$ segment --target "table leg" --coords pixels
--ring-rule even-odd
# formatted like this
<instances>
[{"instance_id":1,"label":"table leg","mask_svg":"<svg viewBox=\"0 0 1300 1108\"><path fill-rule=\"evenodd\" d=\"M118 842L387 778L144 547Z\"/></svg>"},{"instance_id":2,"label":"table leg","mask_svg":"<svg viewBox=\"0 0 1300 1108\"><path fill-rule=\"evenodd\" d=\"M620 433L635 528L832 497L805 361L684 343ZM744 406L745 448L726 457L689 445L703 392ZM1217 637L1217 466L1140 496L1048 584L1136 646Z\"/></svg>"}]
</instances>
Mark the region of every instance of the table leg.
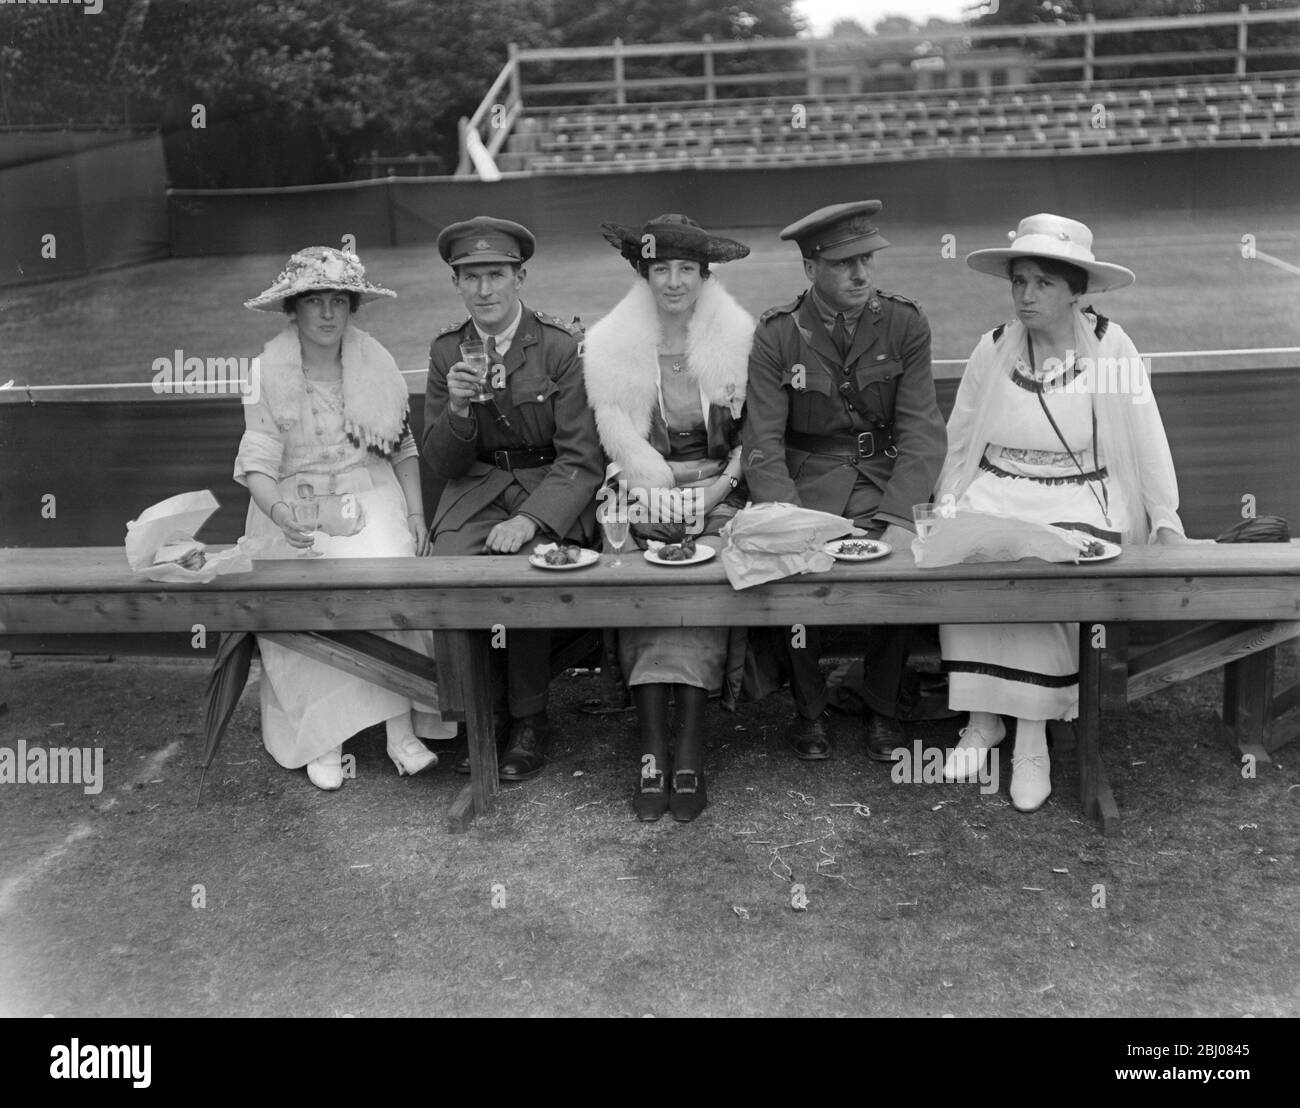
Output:
<instances>
[{"instance_id":1,"label":"table leg","mask_svg":"<svg viewBox=\"0 0 1300 1108\"><path fill-rule=\"evenodd\" d=\"M474 817L487 814L499 789L496 742L491 706L491 681L487 636L480 632L457 630L437 632L443 637L438 656L441 669L450 669L449 678L457 683L465 717L471 776L470 783L458 795L448 811L448 826L451 831L464 831Z\"/></svg>"},{"instance_id":2,"label":"table leg","mask_svg":"<svg viewBox=\"0 0 1300 1108\"><path fill-rule=\"evenodd\" d=\"M1076 726L1078 761L1082 809L1085 816L1098 819L1106 836L1119 831L1119 812L1102 763L1100 750L1102 718L1102 675L1108 664L1106 656L1105 626L1081 622L1079 634L1079 714ZM1095 632L1099 627L1104 633L1099 639Z\"/></svg>"},{"instance_id":3,"label":"table leg","mask_svg":"<svg viewBox=\"0 0 1300 1108\"><path fill-rule=\"evenodd\" d=\"M1258 764L1271 762L1267 751L1272 745L1273 699L1275 648L1269 647L1233 661L1224 667L1224 691L1223 718L1227 740L1236 757L1252 755Z\"/></svg>"}]
</instances>

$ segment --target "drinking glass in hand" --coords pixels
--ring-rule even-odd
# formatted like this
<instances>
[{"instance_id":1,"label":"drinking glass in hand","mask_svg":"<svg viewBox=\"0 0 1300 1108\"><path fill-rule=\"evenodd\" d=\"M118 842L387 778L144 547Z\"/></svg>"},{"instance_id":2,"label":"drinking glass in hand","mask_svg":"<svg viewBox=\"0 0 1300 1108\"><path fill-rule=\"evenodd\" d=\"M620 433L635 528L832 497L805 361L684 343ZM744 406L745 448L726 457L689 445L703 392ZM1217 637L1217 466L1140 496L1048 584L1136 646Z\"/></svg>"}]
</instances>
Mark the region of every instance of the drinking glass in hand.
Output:
<instances>
[{"instance_id":1,"label":"drinking glass in hand","mask_svg":"<svg viewBox=\"0 0 1300 1108\"><path fill-rule=\"evenodd\" d=\"M493 400L493 394L488 388L489 363L485 345L482 341L473 340L460 344L460 352L463 360L475 375L479 383L479 393L471 402L482 403Z\"/></svg>"},{"instance_id":2,"label":"drinking glass in hand","mask_svg":"<svg viewBox=\"0 0 1300 1108\"><path fill-rule=\"evenodd\" d=\"M619 555L628 538L630 519L626 508L613 504L608 504L601 509L599 517L608 543L614 552L614 560L610 563L611 567L623 565Z\"/></svg>"},{"instance_id":3,"label":"drinking glass in hand","mask_svg":"<svg viewBox=\"0 0 1300 1108\"><path fill-rule=\"evenodd\" d=\"M923 542L934 531L939 516L938 509L929 503L914 505L912 510L918 538Z\"/></svg>"},{"instance_id":4,"label":"drinking glass in hand","mask_svg":"<svg viewBox=\"0 0 1300 1108\"><path fill-rule=\"evenodd\" d=\"M300 496L292 502L292 513L295 524L304 531L315 532L319 525L319 500L313 496ZM322 553L314 549L314 545L301 551L298 557L323 557Z\"/></svg>"}]
</instances>

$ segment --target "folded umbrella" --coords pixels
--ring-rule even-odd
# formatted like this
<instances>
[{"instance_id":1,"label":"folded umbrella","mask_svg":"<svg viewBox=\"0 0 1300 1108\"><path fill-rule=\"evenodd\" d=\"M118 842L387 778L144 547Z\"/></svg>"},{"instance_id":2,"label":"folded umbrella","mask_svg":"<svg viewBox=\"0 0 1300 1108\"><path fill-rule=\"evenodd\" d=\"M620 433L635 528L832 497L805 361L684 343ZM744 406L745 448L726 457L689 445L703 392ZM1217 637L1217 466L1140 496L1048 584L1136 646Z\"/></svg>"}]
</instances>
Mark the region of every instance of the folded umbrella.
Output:
<instances>
[{"instance_id":1,"label":"folded umbrella","mask_svg":"<svg viewBox=\"0 0 1300 1108\"><path fill-rule=\"evenodd\" d=\"M204 712L204 734L205 742L202 765L203 769L195 805L197 810L206 774L248 680L251 662L256 650L256 638L250 631L222 634L206 690Z\"/></svg>"}]
</instances>

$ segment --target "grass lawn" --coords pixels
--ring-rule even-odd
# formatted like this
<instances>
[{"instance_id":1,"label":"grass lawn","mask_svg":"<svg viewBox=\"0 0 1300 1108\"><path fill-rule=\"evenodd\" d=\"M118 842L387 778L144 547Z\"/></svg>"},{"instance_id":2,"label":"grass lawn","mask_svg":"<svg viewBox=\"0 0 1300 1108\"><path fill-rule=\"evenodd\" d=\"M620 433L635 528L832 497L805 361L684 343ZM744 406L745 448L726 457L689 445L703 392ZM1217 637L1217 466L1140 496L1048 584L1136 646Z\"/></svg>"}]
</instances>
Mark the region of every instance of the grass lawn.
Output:
<instances>
[{"instance_id":1,"label":"grass lawn","mask_svg":"<svg viewBox=\"0 0 1300 1108\"><path fill-rule=\"evenodd\" d=\"M248 312L241 304L270 284L286 260L278 254L178 259L6 292L0 317L0 383L53 384L151 381L153 360L178 350L202 357L252 356L280 327L276 316ZM1241 235L1254 233L1259 250L1300 266L1300 227L1287 216L1229 217L1189 224L1186 220L1137 216L1096 226L1098 257L1129 265L1139 276L1133 288L1093 298L1097 307L1123 324L1143 352L1300 346L1300 278L1261 260L1242 258ZM1011 317L1009 285L972 272L961 259L973 249L1003 244L1007 227L891 226L884 212L881 227L895 245L880 255L878 284L921 302L932 324L934 358L965 359L982 332ZM424 369L429 340L443 325L465 318L446 267L431 244L364 251L370 277L398 292L400 299L364 307L359 322L389 347L403 369ZM594 214L591 239L548 242L541 227L540 253L529 263L525 299L532 306L591 325L614 305L634 279L631 269L599 238L597 223L621 214ZM748 259L717 268L727 286L753 314L794 298L805 284L796 248L778 240L776 229L738 233L754 250ZM954 258L942 257L941 237L955 235Z\"/></svg>"},{"instance_id":2,"label":"grass lawn","mask_svg":"<svg viewBox=\"0 0 1300 1108\"><path fill-rule=\"evenodd\" d=\"M1214 677L1133 704L1127 729L1111 727L1103 749L1124 819L1122 835L1108 839L1079 815L1073 750L1054 753L1054 797L1033 816L1010 808L1005 774L997 795L966 785L893 783L889 767L867 761L853 721L840 717L835 760L818 765L795 762L780 737L789 706L785 693L730 715L711 705L706 759L711 805L694 825L636 823L628 801L636 766L633 716L588 717L575 712L595 680L573 675L554 685L555 757L541 779L504 790L493 813L460 836L445 832L442 813L463 782L444 764L414 780L397 778L377 728L354 740L358 776L332 795L274 764L260 745L255 695L247 691L195 812L203 664L28 660L3 671L7 742L105 747L106 788L95 797L74 786L7 786L0 824L0 1015L745 1015L1300 1016L1300 891L1295 880L1300 831L1300 753L1291 745L1248 781L1216 732ZM953 743L955 722L916 728L927 746ZM791 908L794 884L806 890L806 911ZM1279 678L1296 676L1296 657L1289 653Z\"/></svg>"}]
</instances>

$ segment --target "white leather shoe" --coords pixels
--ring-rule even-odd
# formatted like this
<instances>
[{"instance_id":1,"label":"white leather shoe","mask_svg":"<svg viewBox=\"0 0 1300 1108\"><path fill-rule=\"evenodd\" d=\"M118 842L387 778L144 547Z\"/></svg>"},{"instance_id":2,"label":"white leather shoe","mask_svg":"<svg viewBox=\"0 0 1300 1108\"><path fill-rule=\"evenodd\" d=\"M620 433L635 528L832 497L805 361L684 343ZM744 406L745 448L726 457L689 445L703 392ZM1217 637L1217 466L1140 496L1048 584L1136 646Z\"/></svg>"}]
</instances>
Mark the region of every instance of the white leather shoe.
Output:
<instances>
[{"instance_id":1,"label":"white leather shoe","mask_svg":"<svg viewBox=\"0 0 1300 1108\"><path fill-rule=\"evenodd\" d=\"M1050 756L1045 750L1040 754L1014 755L1012 759L1012 778L1009 791L1012 803L1020 812L1032 812L1041 807L1051 793L1050 770Z\"/></svg>"},{"instance_id":2,"label":"white leather shoe","mask_svg":"<svg viewBox=\"0 0 1300 1108\"><path fill-rule=\"evenodd\" d=\"M314 785L323 790L330 791L339 789L343 783L343 773L341 763L341 747L329 751L308 763L306 767L308 777Z\"/></svg>"},{"instance_id":3,"label":"white leather shoe","mask_svg":"<svg viewBox=\"0 0 1300 1108\"><path fill-rule=\"evenodd\" d=\"M399 775L413 775L438 763L437 754L430 750L415 735L410 735L400 740L388 739L386 748L388 755L398 769Z\"/></svg>"},{"instance_id":4,"label":"white leather shoe","mask_svg":"<svg viewBox=\"0 0 1300 1108\"><path fill-rule=\"evenodd\" d=\"M988 750L997 745L1005 738L1005 726L999 718L997 732L991 736L970 725L959 732L959 743L948 755L943 768L943 779L948 782L971 782L977 780L987 760Z\"/></svg>"}]
</instances>

